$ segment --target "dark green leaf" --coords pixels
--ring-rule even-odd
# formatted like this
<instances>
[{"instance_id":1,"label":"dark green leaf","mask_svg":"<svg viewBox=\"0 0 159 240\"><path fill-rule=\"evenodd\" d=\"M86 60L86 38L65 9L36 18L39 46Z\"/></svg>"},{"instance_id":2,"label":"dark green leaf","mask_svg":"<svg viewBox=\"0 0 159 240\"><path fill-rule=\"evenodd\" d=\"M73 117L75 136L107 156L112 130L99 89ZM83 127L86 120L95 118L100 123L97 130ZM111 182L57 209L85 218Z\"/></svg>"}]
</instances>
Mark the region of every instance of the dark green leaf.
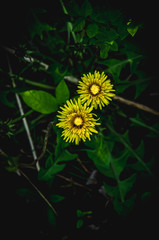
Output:
<instances>
[{"instance_id":1,"label":"dark green leaf","mask_svg":"<svg viewBox=\"0 0 159 240\"><path fill-rule=\"evenodd\" d=\"M38 173L38 179L42 181L48 181L52 179L53 179L53 178L57 173L61 171L65 168L65 164L60 164L54 163L50 168L46 169L41 167L39 172Z\"/></svg>"},{"instance_id":2,"label":"dark green leaf","mask_svg":"<svg viewBox=\"0 0 159 240\"><path fill-rule=\"evenodd\" d=\"M80 11L80 15L84 17L90 16L92 13L92 9L93 11L91 4L88 0L85 0L82 5Z\"/></svg>"},{"instance_id":3,"label":"dark green leaf","mask_svg":"<svg viewBox=\"0 0 159 240\"><path fill-rule=\"evenodd\" d=\"M91 38L95 36L98 32L98 25L96 24L89 24L87 27L86 32L89 38Z\"/></svg>"},{"instance_id":4,"label":"dark green leaf","mask_svg":"<svg viewBox=\"0 0 159 240\"><path fill-rule=\"evenodd\" d=\"M85 26L85 19L81 18L79 18L74 22L73 27L73 31L77 32L82 31Z\"/></svg>"},{"instance_id":5,"label":"dark green leaf","mask_svg":"<svg viewBox=\"0 0 159 240\"><path fill-rule=\"evenodd\" d=\"M99 139L99 143L98 144L94 150L87 149L87 154L90 159L93 160L94 163L101 173L102 172L104 175L105 169L107 169L109 167L110 163L110 155L108 151L107 150L107 146L105 142L104 141L103 137L102 135Z\"/></svg>"},{"instance_id":6,"label":"dark green leaf","mask_svg":"<svg viewBox=\"0 0 159 240\"><path fill-rule=\"evenodd\" d=\"M46 23L40 21L37 16L35 12L31 12L33 13L33 21L34 21L33 23L29 25L29 30L31 39L32 41L37 34L39 36L42 41L43 37L43 32L46 32L56 30L55 28Z\"/></svg>"},{"instance_id":7,"label":"dark green leaf","mask_svg":"<svg viewBox=\"0 0 159 240\"><path fill-rule=\"evenodd\" d=\"M58 85L56 88L55 93L56 99L59 105L60 105L65 102L65 101L69 99L70 95L70 93L67 85L63 79Z\"/></svg>"},{"instance_id":8,"label":"dark green leaf","mask_svg":"<svg viewBox=\"0 0 159 240\"><path fill-rule=\"evenodd\" d=\"M47 208L47 212L48 220L49 224L54 227L56 226L56 218L55 214L52 210L51 208Z\"/></svg>"},{"instance_id":9,"label":"dark green leaf","mask_svg":"<svg viewBox=\"0 0 159 240\"><path fill-rule=\"evenodd\" d=\"M50 198L53 203L57 203L60 202L65 199L65 197L58 195L54 195L56 194L52 195L51 194Z\"/></svg>"},{"instance_id":10,"label":"dark green leaf","mask_svg":"<svg viewBox=\"0 0 159 240\"><path fill-rule=\"evenodd\" d=\"M115 198L113 202L114 208L119 215L125 215L129 213L133 207L136 199L136 194L133 194L132 196L123 203L117 198Z\"/></svg>"},{"instance_id":11,"label":"dark green leaf","mask_svg":"<svg viewBox=\"0 0 159 240\"><path fill-rule=\"evenodd\" d=\"M108 53L110 48L110 45L106 44L104 46L103 44L100 50L100 57L104 59L108 57Z\"/></svg>"},{"instance_id":12,"label":"dark green leaf","mask_svg":"<svg viewBox=\"0 0 159 240\"><path fill-rule=\"evenodd\" d=\"M133 38L134 36L138 30L141 25L138 25L133 22L131 21L133 20L129 20L129 22L127 24L127 30L129 34L130 34Z\"/></svg>"},{"instance_id":13,"label":"dark green leaf","mask_svg":"<svg viewBox=\"0 0 159 240\"><path fill-rule=\"evenodd\" d=\"M82 219L78 219L76 225L77 230L78 229L82 227L84 222Z\"/></svg>"},{"instance_id":14,"label":"dark green leaf","mask_svg":"<svg viewBox=\"0 0 159 240\"><path fill-rule=\"evenodd\" d=\"M56 160L56 162L70 161L75 159L75 157L76 159L78 155L77 154L73 154L69 152L69 151L65 149L65 151L64 149Z\"/></svg>"}]
</instances>

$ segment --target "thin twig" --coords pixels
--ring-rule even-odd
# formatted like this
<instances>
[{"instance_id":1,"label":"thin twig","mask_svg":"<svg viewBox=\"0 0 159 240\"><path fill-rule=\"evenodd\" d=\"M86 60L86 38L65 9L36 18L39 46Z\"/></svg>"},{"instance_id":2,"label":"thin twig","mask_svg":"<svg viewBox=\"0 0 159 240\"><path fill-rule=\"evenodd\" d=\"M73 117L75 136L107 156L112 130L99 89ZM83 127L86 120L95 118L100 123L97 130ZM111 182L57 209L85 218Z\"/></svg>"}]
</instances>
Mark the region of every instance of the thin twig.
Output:
<instances>
[{"instance_id":1,"label":"thin twig","mask_svg":"<svg viewBox=\"0 0 159 240\"><path fill-rule=\"evenodd\" d=\"M159 112L151 108L139 103L123 98L119 96L115 95L113 98L113 99L123 103L127 105L135 107L142 110L158 116L159 116Z\"/></svg>"},{"instance_id":2,"label":"thin twig","mask_svg":"<svg viewBox=\"0 0 159 240\"><path fill-rule=\"evenodd\" d=\"M88 189L86 190L90 191L92 190L90 188L75 181L71 178L71 179L64 176L60 174L55 175L59 177L60 177L60 178L65 180L65 181L69 182L73 185L83 188Z\"/></svg>"},{"instance_id":3,"label":"thin twig","mask_svg":"<svg viewBox=\"0 0 159 240\"><path fill-rule=\"evenodd\" d=\"M24 127L26 131L29 142L31 149L34 161L38 160L37 159L37 156L33 141L31 135L27 120L26 121L26 117L22 118L22 119L24 126ZM24 113L21 101L19 96L16 92L15 95L17 103L20 113L21 117L22 115L23 117ZM9 59L8 54L7 56L9 71L12 75L12 70ZM16 85L14 81L14 79L12 79L12 84L14 89L16 86ZM39 172L40 168L39 164L37 161L36 166L36 167Z\"/></svg>"},{"instance_id":4,"label":"thin twig","mask_svg":"<svg viewBox=\"0 0 159 240\"><path fill-rule=\"evenodd\" d=\"M54 122L50 122L47 127L45 138L44 137L44 142L41 154L40 155L37 159L37 161L38 161L43 158L44 154L45 154L48 141L48 139L50 132L52 125L53 127Z\"/></svg>"},{"instance_id":5,"label":"thin twig","mask_svg":"<svg viewBox=\"0 0 159 240\"><path fill-rule=\"evenodd\" d=\"M45 154L47 145L50 132L51 128L54 124L56 122L50 122L47 127L45 136L44 141L43 147L40 155L38 155L40 156L36 158L36 160L29 164L22 163L18 165L21 167L28 168L32 168L33 165L38 164L39 164L39 162L43 157Z\"/></svg>"},{"instance_id":6,"label":"thin twig","mask_svg":"<svg viewBox=\"0 0 159 240\"><path fill-rule=\"evenodd\" d=\"M83 163L80 159L81 158L77 158L77 162L78 161L80 165L86 173L90 174L90 172Z\"/></svg>"},{"instance_id":7,"label":"thin twig","mask_svg":"<svg viewBox=\"0 0 159 240\"><path fill-rule=\"evenodd\" d=\"M52 210L57 216L57 213L53 206L52 205L48 200L43 194L35 185L25 173L20 169L17 170L21 173L21 176L22 174L25 178L32 186L38 193L43 199Z\"/></svg>"}]
</instances>

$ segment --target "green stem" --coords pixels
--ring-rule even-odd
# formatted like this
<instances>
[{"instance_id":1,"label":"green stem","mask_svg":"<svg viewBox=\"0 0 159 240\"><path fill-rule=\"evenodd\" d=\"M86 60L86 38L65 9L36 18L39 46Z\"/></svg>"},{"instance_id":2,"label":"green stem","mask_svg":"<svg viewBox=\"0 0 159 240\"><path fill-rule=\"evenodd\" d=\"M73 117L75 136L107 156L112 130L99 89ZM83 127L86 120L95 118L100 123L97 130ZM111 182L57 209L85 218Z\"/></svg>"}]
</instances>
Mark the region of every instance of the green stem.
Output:
<instances>
[{"instance_id":1,"label":"green stem","mask_svg":"<svg viewBox=\"0 0 159 240\"><path fill-rule=\"evenodd\" d=\"M70 41L70 31L71 33L75 43L77 42L75 33L74 32L73 30L72 32L73 26L71 22L67 22L68 37L68 44ZM62 0L59 0L63 10L64 14L67 14L68 16L68 12Z\"/></svg>"},{"instance_id":2,"label":"green stem","mask_svg":"<svg viewBox=\"0 0 159 240\"><path fill-rule=\"evenodd\" d=\"M18 169L18 170L26 179L38 193L43 199L52 210L57 216L57 212L56 211L52 205L42 193L34 184L29 178L22 170Z\"/></svg>"},{"instance_id":3,"label":"green stem","mask_svg":"<svg viewBox=\"0 0 159 240\"><path fill-rule=\"evenodd\" d=\"M26 113L23 115L22 115L19 117L11 121L12 124L17 122L29 115L33 112L35 111L31 109L32 110L30 110Z\"/></svg>"},{"instance_id":4,"label":"green stem","mask_svg":"<svg viewBox=\"0 0 159 240\"><path fill-rule=\"evenodd\" d=\"M22 78L24 77L19 77L18 75L12 74L8 74L15 79L17 79L21 81L23 81L31 85L46 89L54 89L54 87L49 85L37 82L32 81L28 79Z\"/></svg>"}]
</instances>

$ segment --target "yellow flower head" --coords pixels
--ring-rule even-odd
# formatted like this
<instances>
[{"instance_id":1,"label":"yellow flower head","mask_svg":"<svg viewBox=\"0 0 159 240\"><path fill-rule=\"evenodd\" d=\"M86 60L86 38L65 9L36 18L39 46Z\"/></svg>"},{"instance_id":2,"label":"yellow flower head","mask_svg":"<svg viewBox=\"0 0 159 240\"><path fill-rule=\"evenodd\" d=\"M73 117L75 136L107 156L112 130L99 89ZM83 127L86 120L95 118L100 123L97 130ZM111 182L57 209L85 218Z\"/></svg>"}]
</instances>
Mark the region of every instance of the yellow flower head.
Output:
<instances>
[{"instance_id":1,"label":"yellow flower head","mask_svg":"<svg viewBox=\"0 0 159 240\"><path fill-rule=\"evenodd\" d=\"M96 115L92 113L91 114L92 108L87 107L86 104L82 105L80 99L76 100L78 101L67 100L65 105L63 106L65 107L59 107L63 110L61 111L57 111L61 114L57 116L59 120L59 123L55 124L59 127L64 129L61 135L65 138L63 139L70 142L75 142L76 145L78 145L81 139L85 142L87 137L90 140L90 135L92 135L92 133L97 133L99 132L95 129L95 125L100 125L100 123L95 122L99 119L94 119L92 115Z\"/></svg>"},{"instance_id":2,"label":"yellow flower head","mask_svg":"<svg viewBox=\"0 0 159 240\"><path fill-rule=\"evenodd\" d=\"M85 75L85 73L82 78L81 76L82 81L79 81L79 83L77 93L80 94L80 98L82 103L85 103L85 101L88 107L91 103L92 108L93 106L96 110L97 109L99 105L99 107L101 110L104 105L108 105L110 103L108 102L112 100L111 98L116 95L115 94L114 91L113 86L110 81L104 73L103 71L101 74L99 72L95 71L94 74L88 73L90 74Z\"/></svg>"}]
</instances>

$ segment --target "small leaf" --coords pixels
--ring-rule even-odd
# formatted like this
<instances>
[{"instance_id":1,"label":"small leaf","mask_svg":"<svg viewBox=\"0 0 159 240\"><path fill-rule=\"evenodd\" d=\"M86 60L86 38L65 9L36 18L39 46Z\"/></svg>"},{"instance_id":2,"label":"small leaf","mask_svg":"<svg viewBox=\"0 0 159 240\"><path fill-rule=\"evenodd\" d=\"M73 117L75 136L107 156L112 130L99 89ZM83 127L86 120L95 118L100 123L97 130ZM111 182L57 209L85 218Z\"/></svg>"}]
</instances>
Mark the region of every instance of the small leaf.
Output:
<instances>
[{"instance_id":1,"label":"small leaf","mask_svg":"<svg viewBox=\"0 0 159 240\"><path fill-rule=\"evenodd\" d=\"M131 18L127 24L128 28L127 26L127 30L132 37L134 37L134 36L138 30L140 26L141 25L135 25L134 22L132 22Z\"/></svg>"},{"instance_id":2,"label":"small leaf","mask_svg":"<svg viewBox=\"0 0 159 240\"><path fill-rule=\"evenodd\" d=\"M103 58L103 59L108 57L108 53L110 48L111 47L107 44L104 45L103 44L100 50L100 57Z\"/></svg>"},{"instance_id":3,"label":"small leaf","mask_svg":"<svg viewBox=\"0 0 159 240\"><path fill-rule=\"evenodd\" d=\"M89 24L86 30L86 32L89 38L91 38L95 36L98 32L98 25L96 24Z\"/></svg>"},{"instance_id":4,"label":"small leaf","mask_svg":"<svg viewBox=\"0 0 159 240\"><path fill-rule=\"evenodd\" d=\"M75 159L75 157L76 159L78 155L77 154L73 154L71 153L67 150L63 150L63 152L61 152L61 153L57 159L56 158L56 162L70 161Z\"/></svg>"},{"instance_id":5,"label":"small leaf","mask_svg":"<svg viewBox=\"0 0 159 240\"><path fill-rule=\"evenodd\" d=\"M27 90L29 91L21 92L20 94L22 97L25 103L34 110L44 114L49 114L56 111L57 109L57 102L56 100L51 94L44 91L38 90Z\"/></svg>"},{"instance_id":6,"label":"small leaf","mask_svg":"<svg viewBox=\"0 0 159 240\"><path fill-rule=\"evenodd\" d=\"M56 218L55 214L52 210L51 208L47 208L47 212L48 220L49 224L54 227L56 226Z\"/></svg>"},{"instance_id":7,"label":"small leaf","mask_svg":"<svg viewBox=\"0 0 159 240\"><path fill-rule=\"evenodd\" d=\"M60 202L66 198L64 197L59 195L53 194L55 195L51 195L50 198L53 203L56 203Z\"/></svg>"},{"instance_id":8,"label":"small leaf","mask_svg":"<svg viewBox=\"0 0 159 240\"><path fill-rule=\"evenodd\" d=\"M77 230L78 229L82 227L84 222L82 219L78 219L76 225Z\"/></svg>"},{"instance_id":9,"label":"small leaf","mask_svg":"<svg viewBox=\"0 0 159 240\"><path fill-rule=\"evenodd\" d=\"M80 11L80 15L84 17L90 16L92 13L92 8L91 3L87 0L85 0L82 5Z\"/></svg>"},{"instance_id":10,"label":"small leaf","mask_svg":"<svg viewBox=\"0 0 159 240\"><path fill-rule=\"evenodd\" d=\"M134 205L136 198L136 194L133 194L132 196L123 203L117 198L115 198L113 202L114 208L119 215L123 215L123 216L129 213L132 209Z\"/></svg>"},{"instance_id":11,"label":"small leaf","mask_svg":"<svg viewBox=\"0 0 159 240\"><path fill-rule=\"evenodd\" d=\"M65 164L59 164L55 163L48 169L46 169L41 167L39 172L38 173L38 179L41 181L48 181L52 179L53 179L53 178L57 173L61 171L65 168Z\"/></svg>"},{"instance_id":12,"label":"small leaf","mask_svg":"<svg viewBox=\"0 0 159 240\"><path fill-rule=\"evenodd\" d=\"M73 31L77 32L82 31L85 25L85 19L84 19L80 17L81 18L79 18L74 22L73 27Z\"/></svg>"},{"instance_id":13,"label":"small leaf","mask_svg":"<svg viewBox=\"0 0 159 240\"><path fill-rule=\"evenodd\" d=\"M98 144L95 148L94 150L87 149L87 154L90 159L93 160L94 163L101 173L105 174L105 169L109 168L110 162L110 155L108 151L107 150L107 146L104 140L102 134L101 137L99 139Z\"/></svg>"},{"instance_id":14,"label":"small leaf","mask_svg":"<svg viewBox=\"0 0 159 240\"><path fill-rule=\"evenodd\" d=\"M69 99L70 95L69 89L68 89L67 85L63 79L58 85L59 86L57 86L55 91L56 99L59 105L60 105L65 102L65 101Z\"/></svg>"}]
</instances>

